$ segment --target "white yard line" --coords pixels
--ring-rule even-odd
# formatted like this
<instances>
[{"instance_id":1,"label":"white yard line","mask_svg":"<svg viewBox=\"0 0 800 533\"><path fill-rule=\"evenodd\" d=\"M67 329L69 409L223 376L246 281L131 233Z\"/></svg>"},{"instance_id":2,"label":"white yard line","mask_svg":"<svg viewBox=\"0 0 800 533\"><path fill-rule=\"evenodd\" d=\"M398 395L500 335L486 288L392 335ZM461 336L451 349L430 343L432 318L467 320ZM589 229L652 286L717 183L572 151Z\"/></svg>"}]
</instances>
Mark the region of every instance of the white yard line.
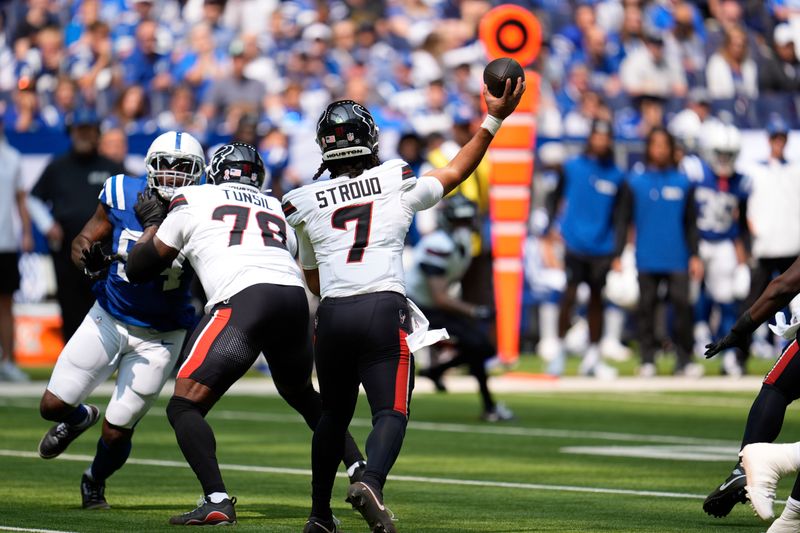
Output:
<instances>
[{"instance_id":1,"label":"white yard line","mask_svg":"<svg viewBox=\"0 0 800 533\"><path fill-rule=\"evenodd\" d=\"M68 531L62 530L42 529L28 528L24 528L9 526L0 525L0 531L28 532L31 533L74 533Z\"/></svg>"},{"instance_id":2,"label":"white yard line","mask_svg":"<svg viewBox=\"0 0 800 533\"><path fill-rule=\"evenodd\" d=\"M705 495L687 493L592 487L509 482L445 478L418 476L391 475L391 480L445 485L472 486L537 491L548 491L641 496L666 498L704 500ZM306 469L286 468L231 464L220 464L221 470L277 474L311 476L311 471ZM183 462L163 460L155 460L131 458L126 463L136 465L188 469L188 465ZM38 453L32 452L0 449L0 457L7 457L39 459ZM93 457L85 455L62 454L57 459L62 460L84 462L91 461ZM338 477L346 477L346 473L337 473Z\"/></svg>"}]
</instances>

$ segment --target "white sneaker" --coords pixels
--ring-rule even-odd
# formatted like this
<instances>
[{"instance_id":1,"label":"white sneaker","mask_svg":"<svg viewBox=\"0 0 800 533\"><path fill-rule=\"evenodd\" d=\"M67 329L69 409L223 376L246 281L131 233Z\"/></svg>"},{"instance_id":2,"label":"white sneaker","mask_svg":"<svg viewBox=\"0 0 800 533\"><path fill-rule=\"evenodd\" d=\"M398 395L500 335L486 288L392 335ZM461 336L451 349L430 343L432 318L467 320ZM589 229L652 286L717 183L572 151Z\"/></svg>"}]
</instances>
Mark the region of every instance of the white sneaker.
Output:
<instances>
[{"instance_id":1,"label":"white sneaker","mask_svg":"<svg viewBox=\"0 0 800 533\"><path fill-rule=\"evenodd\" d=\"M767 531L767 533L796 533L800 531L800 513L786 506L784 509L783 513L775 520Z\"/></svg>"},{"instance_id":2,"label":"white sneaker","mask_svg":"<svg viewBox=\"0 0 800 533\"><path fill-rule=\"evenodd\" d=\"M558 377L563 375L565 371L567 358L565 353L562 351L556 358L549 362L547 366L546 373L549 375Z\"/></svg>"},{"instance_id":3,"label":"white sneaker","mask_svg":"<svg viewBox=\"0 0 800 533\"><path fill-rule=\"evenodd\" d=\"M647 378L651 378L657 376L657 369L655 363L645 363L641 365L638 371L639 377Z\"/></svg>"},{"instance_id":4,"label":"white sneaker","mask_svg":"<svg viewBox=\"0 0 800 533\"><path fill-rule=\"evenodd\" d=\"M599 347L602 357L609 360L617 362L623 362L628 360L631 358L632 352L630 349L614 338L607 337L602 339L599 345Z\"/></svg>"},{"instance_id":5,"label":"white sneaker","mask_svg":"<svg viewBox=\"0 0 800 533\"><path fill-rule=\"evenodd\" d=\"M683 376L692 379L697 379L703 376L705 372L704 366L698 363L692 363L688 363L681 368L675 371L674 375L679 376Z\"/></svg>"},{"instance_id":6,"label":"white sneaker","mask_svg":"<svg viewBox=\"0 0 800 533\"><path fill-rule=\"evenodd\" d=\"M3 380L21 383L29 382L30 380L29 376L13 363L7 360L0 365L0 374Z\"/></svg>"},{"instance_id":7,"label":"white sneaker","mask_svg":"<svg viewBox=\"0 0 800 533\"><path fill-rule=\"evenodd\" d=\"M512 411L506 407L503 403L497 403L493 410L485 411L481 416L481 420L489 422L496 422L513 420L514 416Z\"/></svg>"},{"instance_id":8,"label":"white sneaker","mask_svg":"<svg viewBox=\"0 0 800 533\"><path fill-rule=\"evenodd\" d=\"M770 519L774 516L773 505L776 495L776 486L781 476L791 471L791 458L787 455L791 453L797 454L792 445L779 445L767 443L755 443L746 446L739 454L747 477L747 484L745 488L752 508L758 516L764 520Z\"/></svg>"}]
</instances>

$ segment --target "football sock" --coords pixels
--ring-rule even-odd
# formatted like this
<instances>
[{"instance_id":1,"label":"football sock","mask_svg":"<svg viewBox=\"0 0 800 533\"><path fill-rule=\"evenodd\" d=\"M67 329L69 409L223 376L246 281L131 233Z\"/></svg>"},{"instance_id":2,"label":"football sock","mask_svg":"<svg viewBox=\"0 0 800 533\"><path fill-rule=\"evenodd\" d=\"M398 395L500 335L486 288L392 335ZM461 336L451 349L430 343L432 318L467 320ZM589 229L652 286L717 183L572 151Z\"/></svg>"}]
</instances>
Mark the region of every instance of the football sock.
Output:
<instances>
[{"instance_id":1,"label":"football sock","mask_svg":"<svg viewBox=\"0 0 800 533\"><path fill-rule=\"evenodd\" d=\"M332 520L332 512L330 506L331 495L338 466L342 456L344 441L342 437L346 430L348 420L341 420L330 414L324 413L315 429L312 441L312 504L311 515L324 520Z\"/></svg>"},{"instance_id":2,"label":"football sock","mask_svg":"<svg viewBox=\"0 0 800 533\"><path fill-rule=\"evenodd\" d=\"M83 404L79 404L70 414L65 417L62 421L70 425L75 426L79 426L87 420L89 415L89 411L87 407Z\"/></svg>"},{"instance_id":3,"label":"football sock","mask_svg":"<svg viewBox=\"0 0 800 533\"><path fill-rule=\"evenodd\" d=\"M302 415L307 424L314 431L321 417L322 412L321 403L321 396L310 383L305 389L297 394L286 394L283 396L287 403ZM354 464L364 459L362 454L349 431L345 433L344 455L343 456L345 466Z\"/></svg>"},{"instance_id":4,"label":"football sock","mask_svg":"<svg viewBox=\"0 0 800 533\"><path fill-rule=\"evenodd\" d=\"M619 343L622 337L625 321L625 313L619 308L615 306L607 306L604 311L604 338L612 339Z\"/></svg>"},{"instance_id":5,"label":"football sock","mask_svg":"<svg viewBox=\"0 0 800 533\"><path fill-rule=\"evenodd\" d=\"M221 503L225 499L230 499L229 495L225 492L215 492L207 495L207 500L211 502L216 504Z\"/></svg>"},{"instance_id":6,"label":"football sock","mask_svg":"<svg viewBox=\"0 0 800 533\"><path fill-rule=\"evenodd\" d=\"M395 411L385 410L377 413L373 418L373 428L368 437L366 444L367 458L367 466L362 481L377 490L381 491L390 470L394 464L400 452L404 438L408 418Z\"/></svg>"},{"instance_id":7,"label":"football sock","mask_svg":"<svg viewBox=\"0 0 800 533\"><path fill-rule=\"evenodd\" d=\"M742 448L748 444L760 442L773 442L778 436L781 430L787 406L791 402L773 385L764 384L752 405L747 420L742 443Z\"/></svg>"},{"instance_id":8,"label":"football sock","mask_svg":"<svg viewBox=\"0 0 800 533\"><path fill-rule=\"evenodd\" d=\"M557 304L552 303L544 303L539 306L540 335L542 339L558 338L558 324L559 308Z\"/></svg>"},{"instance_id":9,"label":"football sock","mask_svg":"<svg viewBox=\"0 0 800 533\"><path fill-rule=\"evenodd\" d=\"M103 482L124 465L130 454L132 444L130 440L126 440L108 445L101 436L98 440L95 457L92 464L89 469L89 474L92 479L98 482Z\"/></svg>"},{"instance_id":10,"label":"football sock","mask_svg":"<svg viewBox=\"0 0 800 533\"><path fill-rule=\"evenodd\" d=\"M484 411L490 411L494 409L495 403L489 390L488 385L488 376L483 361L473 361L470 365L470 373L477 379L480 394L483 405Z\"/></svg>"},{"instance_id":11,"label":"football sock","mask_svg":"<svg viewBox=\"0 0 800 533\"><path fill-rule=\"evenodd\" d=\"M168 419L174 430L178 444L184 456L196 475L202 486L204 494L211 494L217 492L225 492L225 487L221 475L215 452L216 444L213 431L203 416L207 413L198 404L184 398L173 396L168 403L167 410Z\"/></svg>"}]
</instances>

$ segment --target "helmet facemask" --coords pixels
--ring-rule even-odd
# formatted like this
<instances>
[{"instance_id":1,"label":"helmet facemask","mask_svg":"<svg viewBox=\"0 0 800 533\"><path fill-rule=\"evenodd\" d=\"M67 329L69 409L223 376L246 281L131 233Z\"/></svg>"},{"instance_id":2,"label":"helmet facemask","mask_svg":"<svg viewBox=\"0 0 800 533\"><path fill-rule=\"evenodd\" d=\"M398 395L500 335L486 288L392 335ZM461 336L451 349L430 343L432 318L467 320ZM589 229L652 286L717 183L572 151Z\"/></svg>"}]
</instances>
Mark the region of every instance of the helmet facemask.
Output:
<instances>
[{"instance_id":1,"label":"helmet facemask","mask_svg":"<svg viewBox=\"0 0 800 533\"><path fill-rule=\"evenodd\" d=\"M159 195L166 200L170 200L177 188L195 184L203 174L204 162L200 157L185 153L156 152L149 155L146 161L147 178L149 187L156 189Z\"/></svg>"}]
</instances>

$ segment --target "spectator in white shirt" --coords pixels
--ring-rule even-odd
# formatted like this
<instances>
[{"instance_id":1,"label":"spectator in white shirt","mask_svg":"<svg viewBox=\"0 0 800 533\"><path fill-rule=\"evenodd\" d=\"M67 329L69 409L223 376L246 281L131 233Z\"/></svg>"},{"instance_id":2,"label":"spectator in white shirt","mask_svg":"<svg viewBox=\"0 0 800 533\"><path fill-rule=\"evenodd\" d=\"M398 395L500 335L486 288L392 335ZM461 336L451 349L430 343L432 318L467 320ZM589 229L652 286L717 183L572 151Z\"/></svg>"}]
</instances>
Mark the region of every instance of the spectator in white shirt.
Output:
<instances>
[{"instance_id":1,"label":"spectator in white shirt","mask_svg":"<svg viewBox=\"0 0 800 533\"><path fill-rule=\"evenodd\" d=\"M665 98L672 97L683 97L687 91L687 85L683 68L678 58L665 53L664 41L661 33L653 29L649 29L645 34L645 46L636 49L628 55L622 63L620 69L620 76L623 87L628 94L634 97L646 94Z\"/></svg>"},{"instance_id":2,"label":"spectator in white shirt","mask_svg":"<svg viewBox=\"0 0 800 533\"><path fill-rule=\"evenodd\" d=\"M728 99L740 96L755 98L758 94L758 77L756 64L748 54L747 36L744 30L738 26L727 30L721 47L709 58L706 69L706 77L710 96L714 99Z\"/></svg>"}]
</instances>

